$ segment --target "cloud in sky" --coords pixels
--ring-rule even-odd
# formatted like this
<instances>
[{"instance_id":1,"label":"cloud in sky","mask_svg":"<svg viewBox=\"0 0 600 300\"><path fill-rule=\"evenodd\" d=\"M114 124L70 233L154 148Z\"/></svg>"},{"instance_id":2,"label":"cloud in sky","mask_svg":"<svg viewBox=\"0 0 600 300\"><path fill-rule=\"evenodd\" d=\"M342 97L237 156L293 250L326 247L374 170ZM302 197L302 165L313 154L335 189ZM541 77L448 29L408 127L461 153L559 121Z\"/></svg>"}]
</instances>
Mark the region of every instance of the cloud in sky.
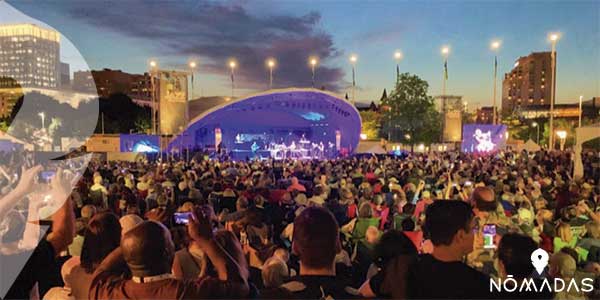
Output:
<instances>
[{"instance_id":1,"label":"cloud in sky","mask_svg":"<svg viewBox=\"0 0 600 300\"><path fill-rule=\"evenodd\" d=\"M63 3L57 8L56 2L52 9L59 9L68 17L139 40L162 56L173 66L181 62L181 57L200 57L203 71L221 75L225 73L227 61L232 57L238 61L239 67L236 71L236 80L240 88L248 89L265 88L267 72L265 60L273 56L277 61L274 86L310 86L311 80L308 57L312 55L318 56L324 63L342 54L335 46L331 34L319 29L320 13L311 12L301 16L287 15L251 15L246 8L238 3L194 2L155 2L136 0L114 2L100 1L96 2L78 1ZM344 86L343 78L344 74L342 69L321 64L317 69L317 86L324 86L328 89L338 91Z\"/></svg>"}]
</instances>

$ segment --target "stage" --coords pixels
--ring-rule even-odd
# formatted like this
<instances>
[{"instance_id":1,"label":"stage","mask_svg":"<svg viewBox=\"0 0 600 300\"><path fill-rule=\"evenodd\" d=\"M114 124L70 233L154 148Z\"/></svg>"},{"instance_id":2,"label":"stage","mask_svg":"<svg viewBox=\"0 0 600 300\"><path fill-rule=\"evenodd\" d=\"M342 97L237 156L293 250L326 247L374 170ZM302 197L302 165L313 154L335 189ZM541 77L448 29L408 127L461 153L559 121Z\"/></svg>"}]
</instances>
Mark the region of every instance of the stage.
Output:
<instances>
[{"instance_id":1,"label":"stage","mask_svg":"<svg viewBox=\"0 0 600 300\"><path fill-rule=\"evenodd\" d=\"M207 149L222 156L227 156L237 160L258 158L293 159L325 159L353 153L358 145L361 127L361 121L359 113L351 103L331 93L315 89L285 89L281 90L273 90L225 102L208 109L194 117L183 133L175 137L169 144L169 151L181 149L185 147Z\"/></svg>"}]
</instances>

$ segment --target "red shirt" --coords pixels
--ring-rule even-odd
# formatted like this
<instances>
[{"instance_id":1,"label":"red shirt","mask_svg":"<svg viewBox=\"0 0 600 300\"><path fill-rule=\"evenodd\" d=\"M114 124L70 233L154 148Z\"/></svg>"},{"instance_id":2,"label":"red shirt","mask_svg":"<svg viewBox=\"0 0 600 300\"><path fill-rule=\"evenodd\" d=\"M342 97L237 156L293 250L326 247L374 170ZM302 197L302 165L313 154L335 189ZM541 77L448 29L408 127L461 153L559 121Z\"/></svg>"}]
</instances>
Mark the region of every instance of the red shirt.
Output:
<instances>
[{"instance_id":1,"label":"red shirt","mask_svg":"<svg viewBox=\"0 0 600 300\"><path fill-rule=\"evenodd\" d=\"M422 231L403 231L403 232L413 243L417 249L419 253L420 253L422 249L423 233Z\"/></svg>"},{"instance_id":2,"label":"red shirt","mask_svg":"<svg viewBox=\"0 0 600 300\"><path fill-rule=\"evenodd\" d=\"M287 190L288 192L292 192L293 190L297 190L301 192L306 192L306 189L302 184L298 183L297 184L293 184L288 187Z\"/></svg>"},{"instance_id":3,"label":"red shirt","mask_svg":"<svg viewBox=\"0 0 600 300\"><path fill-rule=\"evenodd\" d=\"M429 199L422 199L416 203L414 215L417 219L421 213L425 211L426 207L430 204L433 203L433 200Z\"/></svg>"}]
</instances>

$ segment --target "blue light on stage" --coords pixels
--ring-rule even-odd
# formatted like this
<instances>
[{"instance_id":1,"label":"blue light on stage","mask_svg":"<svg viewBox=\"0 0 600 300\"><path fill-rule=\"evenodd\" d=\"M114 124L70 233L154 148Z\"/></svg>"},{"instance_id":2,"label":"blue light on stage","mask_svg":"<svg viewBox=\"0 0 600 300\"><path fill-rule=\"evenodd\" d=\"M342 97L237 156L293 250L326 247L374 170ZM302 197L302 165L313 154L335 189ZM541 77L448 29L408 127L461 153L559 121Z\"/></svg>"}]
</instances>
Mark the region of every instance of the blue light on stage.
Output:
<instances>
[{"instance_id":1,"label":"blue light on stage","mask_svg":"<svg viewBox=\"0 0 600 300\"><path fill-rule=\"evenodd\" d=\"M320 121L325 119L325 117L323 114L315 112L306 112L308 113L303 113L299 115L306 120L313 121Z\"/></svg>"},{"instance_id":2,"label":"blue light on stage","mask_svg":"<svg viewBox=\"0 0 600 300\"><path fill-rule=\"evenodd\" d=\"M154 135L132 134L121 134L120 137L120 151L125 152L151 153L156 153L160 151L159 142L159 137Z\"/></svg>"},{"instance_id":3,"label":"blue light on stage","mask_svg":"<svg viewBox=\"0 0 600 300\"><path fill-rule=\"evenodd\" d=\"M151 142L145 141L141 141L137 143L136 143L133 148L133 152L150 153L155 153L159 152L159 151L158 147L155 146L150 143Z\"/></svg>"}]
</instances>

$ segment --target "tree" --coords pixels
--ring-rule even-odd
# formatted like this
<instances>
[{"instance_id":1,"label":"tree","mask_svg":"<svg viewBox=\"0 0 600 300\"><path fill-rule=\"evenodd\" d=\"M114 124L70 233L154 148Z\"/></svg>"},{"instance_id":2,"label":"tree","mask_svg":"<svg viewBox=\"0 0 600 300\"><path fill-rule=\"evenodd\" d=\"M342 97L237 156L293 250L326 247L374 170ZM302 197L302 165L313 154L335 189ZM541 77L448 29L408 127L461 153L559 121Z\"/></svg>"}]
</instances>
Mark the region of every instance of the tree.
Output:
<instances>
[{"instance_id":1,"label":"tree","mask_svg":"<svg viewBox=\"0 0 600 300\"><path fill-rule=\"evenodd\" d=\"M555 118L554 121L554 129L555 135L554 140L555 144L553 149L558 149L560 144L560 138L556 134L557 131L567 131L567 136L565 142L565 148L571 147L571 146L575 145L576 140L575 129L577 126L577 121L560 118ZM543 137L543 145L547 145L549 140L549 132L550 134L549 122L544 124Z\"/></svg>"},{"instance_id":2,"label":"tree","mask_svg":"<svg viewBox=\"0 0 600 300\"><path fill-rule=\"evenodd\" d=\"M151 127L150 122L151 115L150 108L146 107L142 107L137 104L127 95L121 93L117 93L105 98L99 98L99 104L100 112L98 116L98 121L95 132L98 133L102 133L102 117L104 122L104 133L129 133L133 131L144 133ZM122 113L127 111L127 114Z\"/></svg>"},{"instance_id":3,"label":"tree","mask_svg":"<svg viewBox=\"0 0 600 300\"><path fill-rule=\"evenodd\" d=\"M26 94L18 98L10 114L3 120L8 128L9 134L17 138L26 142L35 144L39 142L42 125L44 125L44 130L51 135L51 139L58 145L62 137L76 138L81 139L89 136L95 125L93 121L98 113L98 102L94 99L90 99L80 102L78 106L74 107L67 103L61 102L50 96L34 91ZM44 122L42 123L41 113L43 113Z\"/></svg>"},{"instance_id":4,"label":"tree","mask_svg":"<svg viewBox=\"0 0 600 300\"><path fill-rule=\"evenodd\" d=\"M435 108L433 97L427 95L428 89L428 83L424 80L415 75L407 73L402 73L399 76L394 90L390 93L388 97L382 100L381 109L382 115L381 122L382 132L392 140L401 140L412 145L419 143L429 144L439 140L441 129L440 115Z\"/></svg>"},{"instance_id":5,"label":"tree","mask_svg":"<svg viewBox=\"0 0 600 300\"><path fill-rule=\"evenodd\" d=\"M373 140L379 138L379 126L381 122L380 114L378 112L371 110L366 111L360 111L360 114L362 122L362 126L361 133L366 134L368 139Z\"/></svg>"},{"instance_id":6,"label":"tree","mask_svg":"<svg viewBox=\"0 0 600 300\"><path fill-rule=\"evenodd\" d=\"M380 101L384 101L383 100L388 98L386 89L384 88L382 95L380 99Z\"/></svg>"}]
</instances>

